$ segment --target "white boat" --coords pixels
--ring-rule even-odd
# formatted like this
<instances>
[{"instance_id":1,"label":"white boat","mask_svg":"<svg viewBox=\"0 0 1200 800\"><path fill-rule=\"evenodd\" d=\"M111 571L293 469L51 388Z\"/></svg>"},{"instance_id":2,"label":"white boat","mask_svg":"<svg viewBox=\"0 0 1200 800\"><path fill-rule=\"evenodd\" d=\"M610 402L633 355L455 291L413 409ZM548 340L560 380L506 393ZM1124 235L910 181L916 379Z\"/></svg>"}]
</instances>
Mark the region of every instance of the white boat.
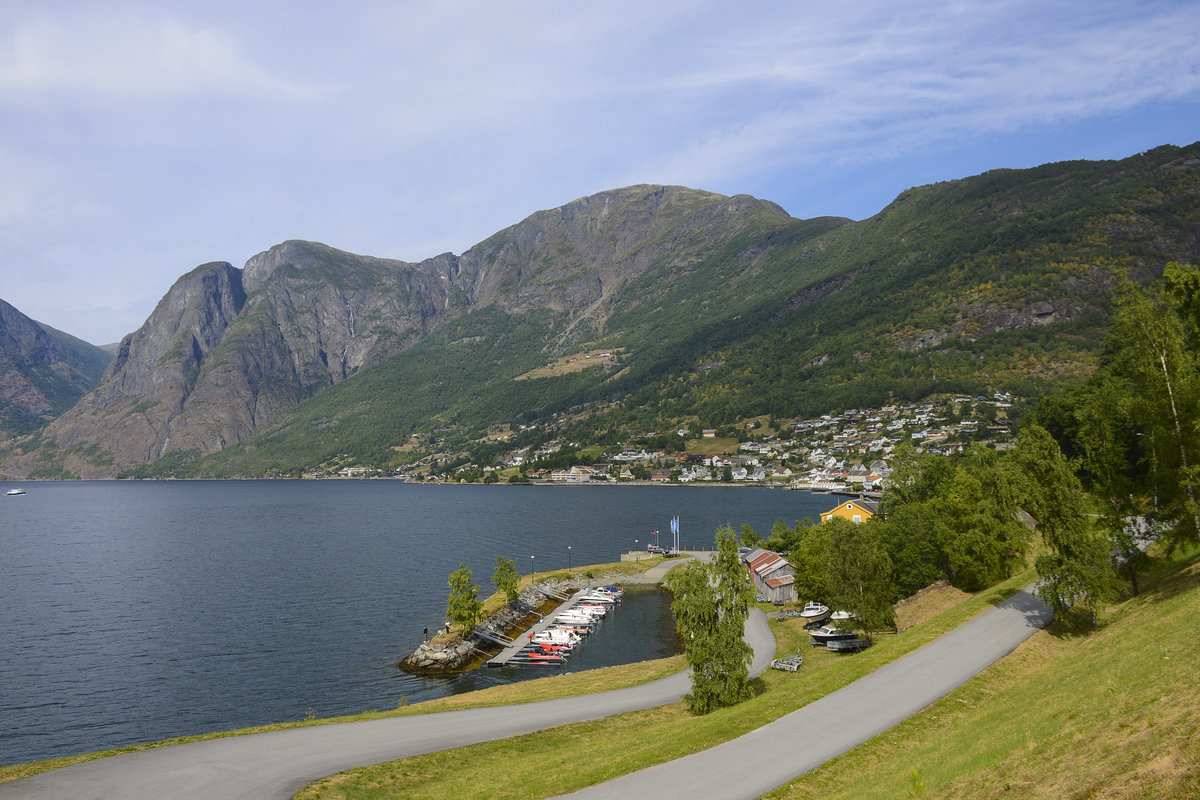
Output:
<instances>
[{"instance_id":1,"label":"white boat","mask_svg":"<svg viewBox=\"0 0 1200 800\"><path fill-rule=\"evenodd\" d=\"M25 495L27 493L22 488L17 487L7 490L6 495L11 496Z\"/></svg>"},{"instance_id":2,"label":"white boat","mask_svg":"<svg viewBox=\"0 0 1200 800\"><path fill-rule=\"evenodd\" d=\"M815 601L807 601L799 616L808 622L814 622L823 620L830 615L830 609L822 603Z\"/></svg>"},{"instance_id":3,"label":"white boat","mask_svg":"<svg viewBox=\"0 0 1200 800\"><path fill-rule=\"evenodd\" d=\"M849 611L842 610L834 611L830 614L830 619L836 621L842 621L851 619L852 615Z\"/></svg>"},{"instance_id":4,"label":"white boat","mask_svg":"<svg viewBox=\"0 0 1200 800\"><path fill-rule=\"evenodd\" d=\"M602 592L591 592L580 597L580 602L591 602L611 605L617 603L617 598Z\"/></svg>"},{"instance_id":5,"label":"white boat","mask_svg":"<svg viewBox=\"0 0 1200 800\"><path fill-rule=\"evenodd\" d=\"M810 635L815 643L820 644L826 644L831 641L846 639L853 639L857 638L857 634L852 631L846 631L838 629L835 625L829 624L811 632Z\"/></svg>"},{"instance_id":6,"label":"white boat","mask_svg":"<svg viewBox=\"0 0 1200 800\"><path fill-rule=\"evenodd\" d=\"M530 637L530 641L535 642L544 642L569 646L573 646L580 641L580 637L572 633L550 628L552 629L546 629Z\"/></svg>"}]
</instances>

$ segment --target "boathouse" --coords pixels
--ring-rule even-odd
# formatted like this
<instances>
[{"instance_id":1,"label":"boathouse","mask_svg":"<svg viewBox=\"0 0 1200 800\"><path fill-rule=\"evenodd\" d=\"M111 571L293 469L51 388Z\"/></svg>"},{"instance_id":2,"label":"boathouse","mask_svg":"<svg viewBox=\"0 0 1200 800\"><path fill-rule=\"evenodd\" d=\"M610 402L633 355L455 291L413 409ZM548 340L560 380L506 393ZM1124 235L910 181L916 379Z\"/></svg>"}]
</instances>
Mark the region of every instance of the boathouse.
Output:
<instances>
[{"instance_id":1,"label":"boathouse","mask_svg":"<svg viewBox=\"0 0 1200 800\"><path fill-rule=\"evenodd\" d=\"M759 548L755 548L743 557L748 569L753 587L758 593L777 606L798 600L794 583L796 568L777 553Z\"/></svg>"}]
</instances>

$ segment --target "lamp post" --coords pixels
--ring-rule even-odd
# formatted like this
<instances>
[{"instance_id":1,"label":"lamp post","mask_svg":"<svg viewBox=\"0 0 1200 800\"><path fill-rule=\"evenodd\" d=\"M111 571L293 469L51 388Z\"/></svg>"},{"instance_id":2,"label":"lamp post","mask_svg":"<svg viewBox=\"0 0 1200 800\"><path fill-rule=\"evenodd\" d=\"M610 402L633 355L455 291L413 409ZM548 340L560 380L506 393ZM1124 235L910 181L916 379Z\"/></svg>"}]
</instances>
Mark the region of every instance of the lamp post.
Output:
<instances>
[{"instance_id":1,"label":"lamp post","mask_svg":"<svg viewBox=\"0 0 1200 800\"><path fill-rule=\"evenodd\" d=\"M533 584L534 562L535 556L531 554L530 559L530 581L531 585Z\"/></svg>"},{"instance_id":2,"label":"lamp post","mask_svg":"<svg viewBox=\"0 0 1200 800\"><path fill-rule=\"evenodd\" d=\"M570 571L571 567L571 551L572 547L568 545L567 547L568 553L568 572Z\"/></svg>"},{"instance_id":3,"label":"lamp post","mask_svg":"<svg viewBox=\"0 0 1200 800\"><path fill-rule=\"evenodd\" d=\"M639 563L640 559L640 553L638 548L638 544L639 544L637 539L635 539L635 563Z\"/></svg>"}]
</instances>

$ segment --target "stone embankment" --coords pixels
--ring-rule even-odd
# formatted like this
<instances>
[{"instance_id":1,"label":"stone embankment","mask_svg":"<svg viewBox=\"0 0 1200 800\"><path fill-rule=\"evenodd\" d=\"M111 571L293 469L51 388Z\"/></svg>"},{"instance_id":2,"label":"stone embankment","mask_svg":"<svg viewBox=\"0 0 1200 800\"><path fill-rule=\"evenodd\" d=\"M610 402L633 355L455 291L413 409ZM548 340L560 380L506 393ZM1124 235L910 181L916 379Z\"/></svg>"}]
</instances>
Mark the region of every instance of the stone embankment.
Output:
<instances>
[{"instance_id":1,"label":"stone embankment","mask_svg":"<svg viewBox=\"0 0 1200 800\"><path fill-rule=\"evenodd\" d=\"M494 636L510 638L530 627L537 617L562 600L558 599L583 587L618 583L628 580L629 576L613 575L574 576L570 578L547 580L522 589L514 603L503 606L480 625L479 629ZM477 666L500 649L495 643L474 634L464 637L455 633L447 635L443 632L418 646L412 653L397 664L400 669L417 674L431 674L463 671Z\"/></svg>"}]
</instances>

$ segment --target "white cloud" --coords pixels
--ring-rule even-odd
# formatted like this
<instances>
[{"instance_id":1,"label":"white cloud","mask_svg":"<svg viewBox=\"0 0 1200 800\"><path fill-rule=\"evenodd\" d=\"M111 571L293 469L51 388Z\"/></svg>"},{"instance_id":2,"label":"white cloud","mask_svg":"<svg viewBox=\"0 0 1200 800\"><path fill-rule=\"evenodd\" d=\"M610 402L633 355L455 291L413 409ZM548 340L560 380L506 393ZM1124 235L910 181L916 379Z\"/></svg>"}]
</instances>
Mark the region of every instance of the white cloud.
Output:
<instances>
[{"instance_id":1,"label":"white cloud","mask_svg":"<svg viewBox=\"0 0 1200 800\"><path fill-rule=\"evenodd\" d=\"M1200 10L1195 3L1152 6L1103 15L1098 23L1040 13L1033 3L1015 2L976 7L978 14L928 14L910 4L899 5L860 29L840 22L827 32L820 25L829 19L779 26L749 46L744 40L731 52L717 53L702 69L666 76L663 84L699 92L702 103L730 94L756 95L745 117L722 119L718 111L699 111L716 125L698 127L679 150L655 154L626 175L655 181L697 184L751 172L768 163L777 168L808 163L861 163L960 138L1020 130L1126 111L1152 102L1200 96Z\"/></svg>"},{"instance_id":2,"label":"white cloud","mask_svg":"<svg viewBox=\"0 0 1200 800\"><path fill-rule=\"evenodd\" d=\"M235 36L216 27L196 26L158 14L143 15L126 12L114 14L87 13L54 18L42 16L17 22L0 44L0 101L39 99L47 94L66 94L106 100L135 100L173 98L199 95L270 96L282 99L303 98L315 90L278 77L248 56Z\"/></svg>"}]
</instances>

